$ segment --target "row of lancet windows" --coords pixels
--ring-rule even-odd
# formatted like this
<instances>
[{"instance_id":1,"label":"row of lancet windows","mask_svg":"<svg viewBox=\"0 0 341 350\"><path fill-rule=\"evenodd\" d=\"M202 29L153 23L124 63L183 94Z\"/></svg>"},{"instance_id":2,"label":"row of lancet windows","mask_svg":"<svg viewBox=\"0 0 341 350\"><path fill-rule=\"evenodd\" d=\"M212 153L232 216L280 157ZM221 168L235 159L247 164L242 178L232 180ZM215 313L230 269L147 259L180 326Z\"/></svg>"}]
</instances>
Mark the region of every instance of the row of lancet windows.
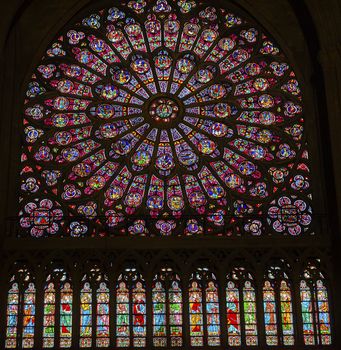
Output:
<instances>
[{"instance_id":1,"label":"row of lancet windows","mask_svg":"<svg viewBox=\"0 0 341 350\"><path fill-rule=\"evenodd\" d=\"M208 268L199 268L192 273L189 284L185 286L178 274L170 268L163 268L154 278L151 286L146 286L144 277L134 268L126 268L113 284L114 290L109 289L109 277L98 269L83 277L77 307L74 302L76 292L73 288L71 279L63 269L55 269L46 279L42 300L37 300L35 280L29 273L22 270L21 274L25 278L12 277L8 293L7 310L6 348L34 348L37 316L36 312L43 302L42 339L43 348L71 348L73 335L79 337L79 348L104 348L114 345L118 348L137 347L147 347L147 327L149 322L154 347L184 347L186 337L192 347L239 346L259 346L259 334L264 332L266 344L276 346L296 345L298 337L296 333L303 334L304 345L331 345L331 330L328 295L324 275L313 265L309 265L302 275L299 282L294 285L283 270L277 266L270 267L259 289L251 273L242 267L237 267L227 274L224 286L220 286L216 277ZM74 313L78 313L77 331L75 332ZM223 332L227 340L227 344L223 344Z\"/></svg>"}]
</instances>

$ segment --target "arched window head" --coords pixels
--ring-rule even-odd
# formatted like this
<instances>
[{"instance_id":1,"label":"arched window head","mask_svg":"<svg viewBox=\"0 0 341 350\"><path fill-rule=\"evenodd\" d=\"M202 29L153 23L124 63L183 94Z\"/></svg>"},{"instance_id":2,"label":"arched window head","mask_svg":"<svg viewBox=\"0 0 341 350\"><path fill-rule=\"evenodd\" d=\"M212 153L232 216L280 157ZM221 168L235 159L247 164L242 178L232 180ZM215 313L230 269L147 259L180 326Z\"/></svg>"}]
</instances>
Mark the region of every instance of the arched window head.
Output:
<instances>
[{"instance_id":1,"label":"arched window head","mask_svg":"<svg viewBox=\"0 0 341 350\"><path fill-rule=\"evenodd\" d=\"M146 347L146 298L145 283L143 277L139 274L135 268L126 268L124 272L118 278L116 290L116 347Z\"/></svg>"},{"instance_id":2,"label":"arched window head","mask_svg":"<svg viewBox=\"0 0 341 350\"><path fill-rule=\"evenodd\" d=\"M85 15L83 19L60 32L46 50L28 82L23 109L23 131L20 208L20 225L25 233L38 237L58 234L73 237L116 234L166 236L176 234L202 234L204 225L207 233L223 235L241 234L257 236L269 232L279 235L298 235L310 230L311 202L307 147L304 135L304 112L300 84L284 53L269 35L254 21L231 10L208 2L154 0L150 2L131 1Z\"/></svg>"},{"instance_id":3,"label":"arched window head","mask_svg":"<svg viewBox=\"0 0 341 350\"><path fill-rule=\"evenodd\" d=\"M267 345L294 345L294 327L293 310L291 285L286 270L290 270L290 266L283 261L277 264L275 263L270 267L268 269L264 279L263 290L263 296L264 318L266 341Z\"/></svg>"},{"instance_id":4,"label":"arched window head","mask_svg":"<svg viewBox=\"0 0 341 350\"><path fill-rule=\"evenodd\" d=\"M177 347L183 345L183 340L182 295L181 285L179 276L173 272L173 268L162 268L159 274L155 275L153 282L152 296L153 308L153 345L157 347L168 347L166 346Z\"/></svg>"},{"instance_id":5,"label":"arched window head","mask_svg":"<svg viewBox=\"0 0 341 350\"><path fill-rule=\"evenodd\" d=\"M257 316L256 309L256 297L253 276L243 267L236 267L227 275L226 298L227 328L228 342L228 346L253 346L258 345Z\"/></svg>"},{"instance_id":6,"label":"arched window head","mask_svg":"<svg viewBox=\"0 0 341 350\"><path fill-rule=\"evenodd\" d=\"M305 270L304 270L300 284L301 308L302 313L303 329L304 343L307 345L328 345L332 343L331 334L331 327L330 312L328 294L325 278L319 267L319 261L310 262Z\"/></svg>"},{"instance_id":7,"label":"arched window head","mask_svg":"<svg viewBox=\"0 0 341 350\"><path fill-rule=\"evenodd\" d=\"M29 271L25 268L21 268L17 272L11 279L7 296L7 316L6 331L5 348L23 348L34 349L34 344L35 321L36 313L35 309L36 305L36 290L34 280Z\"/></svg>"},{"instance_id":8,"label":"arched window head","mask_svg":"<svg viewBox=\"0 0 341 350\"><path fill-rule=\"evenodd\" d=\"M189 314L190 318L189 322L190 330L190 340L191 346L220 346L220 318L219 307L218 288L215 275L206 268L198 268L195 273L193 273L190 280L189 297Z\"/></svg>"},{"instance_id":9,"label":"arched window head","mask_svg":"<svg viewBox=\"0 0 341 350\"><path fill-rule=\"evenodd\" d=\"M61 348L70 348L72 339L72 307L73 293L69 276L63 268L54 268L51 274L47 275L44 291L44 308L43 331L43 348L52 348L58 346Z\"/></svg>"}]
</instances>

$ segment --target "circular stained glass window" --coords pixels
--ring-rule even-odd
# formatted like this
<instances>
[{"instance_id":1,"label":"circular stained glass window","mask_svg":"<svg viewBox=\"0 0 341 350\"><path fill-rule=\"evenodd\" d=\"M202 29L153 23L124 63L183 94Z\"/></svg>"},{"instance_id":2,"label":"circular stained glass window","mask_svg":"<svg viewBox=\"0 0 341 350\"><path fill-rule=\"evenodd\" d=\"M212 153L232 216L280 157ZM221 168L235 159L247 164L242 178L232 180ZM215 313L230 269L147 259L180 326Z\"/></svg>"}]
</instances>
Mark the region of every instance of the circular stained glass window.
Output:
<instances>
[{"instance_id":1,"label":"circular stained glass window","mask_svg":"<svg viewBox=\"0 0 341 350\"><path fill-rule=\"evenodd\" d=\"M34 236L60 234L73 236L116 234L164 234L160 227L169 227L167 234L191 234L193 221L200 229L195 232L229 235L240 234L260 235L265 231L296 235L308 229L311 219L309 171L303 129L304 124L301 92L297 79L284 54L269 36L251 20L243 18L228 9L188 0L171 1L161 0L156 1L133 0L90 14L61 33L50 46L37 66L28 85L23 113L23 131L25 140L22 149L20 226Z\"/></svg>"}]
</instances>

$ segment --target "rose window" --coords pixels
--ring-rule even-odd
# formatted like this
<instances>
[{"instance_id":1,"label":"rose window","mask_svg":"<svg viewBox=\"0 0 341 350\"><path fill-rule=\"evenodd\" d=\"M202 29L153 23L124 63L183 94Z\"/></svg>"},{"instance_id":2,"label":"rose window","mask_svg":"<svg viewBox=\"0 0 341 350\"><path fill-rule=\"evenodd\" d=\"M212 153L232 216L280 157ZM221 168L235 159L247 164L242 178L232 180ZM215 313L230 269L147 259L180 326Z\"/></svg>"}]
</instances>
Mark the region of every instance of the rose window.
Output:
<instances>
[{"instance_id":1,"label":"rose window","mask_svg":"<svg viewBox=\"0 0 341 350\"><path fill-rule=\"evenodd\" d=\"M24 142L22 148L20 215L23 229L35 236L58 234L70 236L120 234L144 235L203 234L238 235L257 235L272 231L278 234L296 234L309 231L311 202L307 147L304 140L304 117L301 91L295 74L278 45L252 20L243 18L227 9L193 1L153 1L135 0L90 14L68 28L52 42L37 66L28 84L23 115ZM49 217L43 229L39 228L38 215L26 210L38 206L45 200L49 201ZM281 208L274 219L274 208L283 194L293 205ZM298 217L304 211L305 221ZM50 223L54 225L52 229L44 228ZM58 219L52 216L57 209ZM298 228L286 230L293 225Z\"/></svg>"}]
</instances>

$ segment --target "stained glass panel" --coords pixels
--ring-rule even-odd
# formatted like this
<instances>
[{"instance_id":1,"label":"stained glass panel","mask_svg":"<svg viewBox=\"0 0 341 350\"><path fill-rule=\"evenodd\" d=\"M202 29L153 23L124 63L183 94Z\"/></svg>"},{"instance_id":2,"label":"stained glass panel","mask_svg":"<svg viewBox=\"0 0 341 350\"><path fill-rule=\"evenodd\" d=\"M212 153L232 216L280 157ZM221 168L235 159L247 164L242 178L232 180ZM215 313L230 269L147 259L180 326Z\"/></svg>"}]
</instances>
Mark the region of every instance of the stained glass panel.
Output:
<instances>
[{"instance_id":1,"label":"stained glass panel","mask_svg":"<svg viewBox=\"0 0 341 350\"><path fill-rule=\"evenodd\" d=\"M226 304L227 322L228 346L241 346L241 332L240 309L240 301L239 290L235 283L230 280L227 285L226 294Z\"/></svg>"},{"instance_id":2,"label":"stained glass panel","mask_svg":"<svg viewBox=\"0 0 341 350\"><path fill-rule=\"evenodd\" d=\"M142 347L146 346L146 297L145 290L141 282L137 282L135 286L132 291L132 312L133 326L132 330L133 338L133 347Z\"/></svg>"},{"instance_id":3,"label":"stained glass panel","mask_svg":"<svg viewBox=\"0 0 341 350\"><path fill-rule=\"evenodd\" d=\"M255 290L250 281L246 281L243 288L243 306L244 316L246 345L257 345L258 343L257 322L256 307L256 303Z\"/></svg>"},{"instance_id":4,"label":"stained glass panel","mask_svg":"<svg viewBox=\"0 0 341 350\"><path fill-rule=\"evenodd\" d=\"M8 292L7 301L7 316L6 331L6 335L5 348L17 348L18 321L19 311L19 290L18 283L13 283L10 288Z\"/></svg>"},{"instance_id":5,"label":"stained glass panel","mask_svg":"<svg viewBox=\"0 0 341 350\"><path fill-rule=\"evenodd\" d=\"M183 342L182 335L183 337L183 332L182 327L183 323L182 308L182 292L178 281L173 281L169 290L169 325L171 340L171 346L182 346Z\"/></svg>"},{"instance_id":6,"label":"stained glass panel","mask_svg":"<svg viewBox=\"0 0 341 350\"><path fill-rule=\"evenodd\" d=\"M266 340L267 345L278 345L278 336L276 306L275 292L270 281L265 281L263 289L263 295L264 317Z\"/></svg>"},{"instance_id":7,"label":"stained glass panel","mask_svg":"<svg viewBox=\"0 0 341 350\"><path fill-rule=\"evenodd\" d=\"M56 300L56 293L55 288L53 283L49 283L45 289L44 296L44 306L43 341L43 348L54 348L55 328L55 320L56 304L55 306Z\"/></svg>"},{"instance_id":8,"label":"stained glass panel","mask_svg":"<svg viewBox=\"0 0 341 350\"><path fill-rule=\"evenodd\" d=\"M158 346L163 347L167 346L167 322L166 307L167 303L165 290L163 287L161 282L157 281L154 286L152 291L153 311L153 342L154 346Z\"/></svg>"},{"instance_id":9,"label":"stained glass panel","mask_svg":"<svg viewBox=\"0 0 341 350\"><path fill-rule=\"evenodd\" d=\"M189 315L190 319L189 322L190 326L190 330L191 346L204 346L203 339L204 334L203 327L203 304L202 289L197 281L193 281L189 290Z\"/></svg>"},{"instance_id":10,"label":"stained glass panel","mask_svg":"<svg viewBox=\"0 0 341 350\"><path fill-rule=\"evenodd\" d=\"M90 286L90 283L86 282L83 287L81 291L81 298L80 321L80 347L92 347L92 326L93 328L92 321L92 290Z\"/></svg>"},{"instance_id":11,"label":"stained glass panel","mask_svg":"<svg viewBox=\"0 0 341 350\"><path fill-rule=\"evenodd\" d=\"M97 311L96 342L96 347L108 347L109 345L109 301L110 297L109 290L105 282L102 282L97 290Z\"/></svg>"},{"instance_id":12,"label":"stained glass panel","mask_svg":"<svg viewBox=\"0 0 341 350\"><path fill-rule=\"evenodd\" d=\"M213 281L209 281L205 292L206 300L206 312L207 334L207 342L209 346L220 346L220 321L219 304L219 300L217 287Z\"/></svg>"},{"instance_id":13,"label":"stained glass panel","mask_svg":"<svg viewBox=\"0 0 341 350\"><path fill-rule=\"evenodd\" d=\"M294 324L293 313L292 298L292 294L289 286L286 281L281 281L280 288L280 296L281 314L281 318L283 338L283 345L294 345Z\"/></svg>"},{"instance_id":14,"label":"stained glass panel","mask_svg":"<svg viewBox=\"0 0 341 350\"><path fill-rule=\"evenodd\" d=\"M58 35L48 48L28 83L23 111L23 132L20 211L20 227L28 234L37 237L59 234L75 237L87 235L154 235L165 236L177 234L196 235L204 233L224 235L242 234L255 236L264 234L265 229L278 235L297 235L309 232L312 215L308 155L304 134L304 115L300 84L285 55L268 34L250 19L243 18L229 10L205 2L156 0L150 1L134 0L90 14Z\"/></svg>"},{"instance_id":15,"label":"stained glass panel","mask_svg":"<svg viewBox=\"0 0 341 350\"><path fill-rule=\"evenodd\" d=\"M61 288L60 293L60 348L70 348L72 340L72 306L73 292L70 283L66 282Z\"/></svg>"},{"instance_id":16,"label":"stained glass panel","mask_svg":"<svg viewBox=\"0 0 341 350\"><path fill-rule=\"evenodd\" d=\"M33 283L29 283L28 288L25 290L23 298L23 314L22 347L25 348L33 348L34 344L34 339L35 317L35 299L36 291L35 287Z\"/></svg>"},{"instance_id":17,"label":"stained glass panel","mask_svg":"<svg viewBox=\"0 0 341 350\"><path fill-rule=\"evenodd\" d=\"M117 340L116 347L128 347L130 344L130 329L131 321L130 317L131 313L129 291L127 287L125 282L120 282L116 294L116 332Z\"/></svg>"},{"instance_id":18,"label":"stained glass panel","mask_svg":"<svg viewBox=\"0 0 341 350\"><path fill-rule=\"evenodd\" d=\"M309 287L306 282L307 281L302 280L300 284L301 308L302 313L303 329L304 341L305 345L315 345L315 334L316 334L314 322L313 303L311 291Z\"/></svg>"},{"instance_id":19,"label":"stained glass panel","mask_svg":"<svg viewBox=\"0 0 341 350\"><path fill-rule=\"evenodd\" d=\"M330 319L329 306L328 293L326 288L322 280L316 280L316 300L318 313L317 318L318 316L318 323L320 338L320 343L323 345L327 345L331 344L331 323Z\"/></svg>"}]
</instances>

